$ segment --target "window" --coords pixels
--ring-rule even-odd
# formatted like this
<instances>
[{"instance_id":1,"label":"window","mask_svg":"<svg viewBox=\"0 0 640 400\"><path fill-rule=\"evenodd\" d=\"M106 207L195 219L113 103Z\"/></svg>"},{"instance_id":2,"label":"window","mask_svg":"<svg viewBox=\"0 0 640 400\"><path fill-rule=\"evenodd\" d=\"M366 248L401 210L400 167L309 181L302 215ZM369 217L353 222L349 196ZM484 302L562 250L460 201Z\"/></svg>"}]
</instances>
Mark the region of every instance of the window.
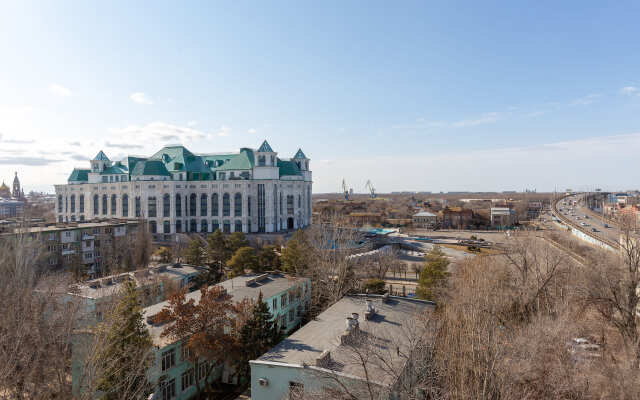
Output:
<instances>
[{"instance_id":1,"label":"window","mask_svg":"<svg viewBox=\"0 0 640 400\"><path fill-rule=\"evenodd\" d=\"M289 321L290 323L293 322L293 321L295 317L294 309L292 307L289 311Z\"/></svg>"},{"instance_id":2,"label":"window","mask_svg":"<svg viewBox=\"0 0 640 400\"><path fill-rule=\"evenodd\" d=\"M287 195L287 214L293 214L294 212L294 196L292 195Z\"/></svg>"},{"instance_id":3,"label":"window","mask_svg":"<svg viewBox=\"0 0 640 400\"><path fill-rule=\"evenodd\" d=\"M251 196L248 195L247 198L247 214L250 218L251 214Z\"/></svg>"},{"instance_id":4,"label":"window","mask_svg":"<svg viewBox=\"0 0 640 400\"><path fill-rule=\"evenodd\" d=\"M212 211L211 215L214 216L218 216L219 214L218 194L217 193L213 193L215 194L212 194L212 198L211 200L212 208L211 206Z\"/></svg>"},{"instance_id":5,"label":"window","mask_svg":"<svg viewBox=\"0 0 640 400\"><path fill-rule=\"evenodd\" d=\"M258 232L265 232L265 184L258 184L258 199L257 197L258 205Z\"/></svg>"},{"instance_id":6,"label":"window","mask_svg":"<svg viewBox=\"0 0 640 400\"><path fill-rule=\"evenodd\" d=\"M279 324L281 329L286 329L286 314L284 314L279 317Z\"/></svg>"},{"instance_id":7,"label":"window","mask_svg":"<svg viewBox=\"0 0 640 400\"><path fill-rule=\"evenodd\" d=\"M117 206L117 202L116 200L117 198L115 194L112 194L111 199L111 215L116 215L117 211L116 212Z\"/></svg>"},{"instance_id":8,"label":"window","mask_svg":"<svg viewBox=\"0 0 640 400\"><path fill-rule=\"evenodd\" d=\"M302 195L298 194L298 208L301 208L301 196Z\"/></svg>"},{"instance_id":9,"label":"window","mask_svg":"<svg viewBox=\"0 0 640 400\"><path fill-rule=\"evenodd\" d=\"M84 213L85 203L84 205L85 197L83 194L79 196L79 211L80 213Z\"/></svg>"},{"instance_id":10,"label":"window","mask_svg":"<svg viewBox=\"0 0 640 400\"><path fill-rule=\"evenodd\" d=\"M197 221L195 219L191 219L190 221L190 225L189 230L191 232L197 232Z\"/></svg>"},{"instance_id":11,"label":"window","mask_svg":"<svg viewBox=\"0 0 640 400\"><path fill-rule=\"evenodd\" d=\"M155 196L151 196L149 197L148 198L148 205L147 203L148 211L148 217L153 218L157 217L157 209L156 198Z\"/></svg>"},{"instance_id":12,"label":"window","mask_svg":"<svg viewBox=\"0 0 640 400\"><path fill-rule=\"evenodd\" d=\"M272 166L275 166L275 158L272 154L270 157L270 161Z\"/></svg>"},{"instance_id":13,"label":"window","mask_svg":"<svg viewBox=\"0 0 640 400\"><path fill-rule=\"evenodd\" d=\"M141 215L141 200L139 196L135 197L135 215L136 217L140 217Z\"/></svg>"},{"instance_id":14,"label":"window","mask_svg":"<svg viewBox=\"0 0 640 400\"><path fill-rule=\"evenodd\" d=\"M291 302L292 304L294 296L293 295L290 291L288 294L288 298L290 304Z\"/></svg>"},{"instance_id":15,"label":"window","mask_svg":"<svg viewBox=\"0 0 640 400\"><path fill-rule=\"evenodd\" d=\"M173 379L164 381L160 384L162 396L162 400L168 400L172 399L176 397L175 378Z\"/></svg>"},{"instance_id":16,"label":"window","mask_svg":"<svg viewBox=\"0 0 640 400\"><path fill-rule=\"evenodd\" d=\"M281 294L281 308L284 308L287 304L287 294L283 294L282 296Z\"/></svg>"},{"instance_id":17,"label":"window","mask_svg":"<svg viewBox=\"0 0 640 400\"><path fill-rule=\"evenodd\" d=\"M235 220L235 224L234 229L235 232L241 232L242 230L242 221L240 220Z\"/></svg>"},{"instance_id":18,"label":"window","mask_svg":"<svg viewBox=\"0 0 640 400\"><path fill-rule=\"evenodd\" d=\"M212 220L212 224L211 231L214 232L219 229L219 224L218 220Z\"/></svg>"},{"instance_id":19,"label":"window","mask_svg":"<svg viewBox=\"0 0 640 400\"><path fill-rule=\"evenodd\" d=\"M204 379L207 375L207 364L205 363L201 363L198 367L198 380Z\"/></svg>"},{"instance_id":20,"label":"window","mask_svg":"<svg viewBox=\"0 0 640 400\"><path fill-rule=\"evenodd\" d=\"M182 231L182 225L181 220L176 220L175 223L175 232L177 233L181 233Z\"/></svg>"},{"instance_id":21,"label":"window","mask_svg":"<svg viewBox=\"0 0 640 400\"><path fill-rule=\"evenodd\" d=\"M178 217L182 216L181 203L181 196L180 194L176 194L175 199L175 215Z\"/></svg>"},{"instance_id":22,"label":"window","mask_svg":"<svg viewBox=\"0 0 640 400\"><path fill-rule=\"evenodd\" d=\"M164 221L163 224L163 233L171 233L170 230L170 221Z\"/></svg>"},{"instance_id":23,"label":"window","mask_svg":"<svg viewBox=\"0 0 640 400\"><path fill-rule=\"evenodd\" d=\"M228 193L224 193L223 198L223 216L230 216L230 197Z\"/></svg>"},{"instance_id":24,"label":"window","mask_svg":"<svg viewBox=\"0 0 640 400\"><path fill-rule=\"evenodd\" d=\"M234 216L237 217L241 217L242 215L242 194L237 192L234 196Z\"/></svg>"},{"instance_id":25,"label":"window","mask_svg":"<svg viewBox=\"0 0 640 400\"><path fill-rule=\"evenodd\" d=\"M165 194L163 197L163 217L170 217L170 196L169 194Z\"/></svg>"},{"instance_id":26,"label":"window","mask_svg":"<svg viewBox=\"0 0 640 400\"><path fill-rule=\"evenodd\" d=\"M62 195L58 195L58 213L62 213L63 208L63 204Z\"/></svg>"},{"instance_id":27,"label":"window","mask_svg":"<svg viewBox=\"0 0 640 400\"><path fill-rule=\"evenodd\" d=\"M151 233L153 234L157 233L157 226L156 221L150 221L149 224Z\"/></svg>"},{"instance_id":28,"label":"window","mask_svg":"<svg viewBox=\"0 0 640 400\"><path fill-rule=\"evenodd\" d=\"M207 203L208 197L207 195L203 193L201 196L201 211L200 215L203 216L207 216Z\"/></svg>"},{"instance_id":29,"label":"window","mask_svg":"<svg viewBox=\"0 0 640 400\"><path fill-rule=\"evenodd\" d=\"M277 308L277 298L273 298L275 299L272 299L272 311L276 310Z\"/></svg>"},{"instance_id":30,"label":"window","mask_svg":"<svg viewBox=\"0 0 640 400\"><path fill-rule=\"evenodd\" d=\"M185 390L194 384L195 380L194 371L193 369L188 370L182 374L181 379L181 390L183 391Z\"/></svg>"},{"instance_id":31,"label":"window","mask_svg":"<svg viewBox=\"0 0 640 400\"><path fill-rule=\"evenodd\" d=\"M201 221L201 227L200 231L203 232L207 232L208 230L208 221L204 219L202 220Z\"/></svg>"},{"instance_id":32,"label":"window","mask_svg":"<svg viewBox=\"0 0 640 400\"><path fill-rule=\"evenodd\" d=\"M223 232L226 233L230 233L231 231L231 225L229 221L223 221Z\"/></svg>"},{"instance_id":33,"label":"window","mask_svg":"<svg viewBox=\"0 0 640 400\"><path fill-rule=\"evenodd\" d=\"M71 196L71 213L75 213L75 196L73 193Z\"/></svg>"},{"instance_id":34,"label":"window","mask_svg":"<svg viewBox=\"0 0 640 400\"><path fill-rule=\"evenodd\" d=\"M218 174L219 180L225 180L226 178L226 174L223 172L219 172L219 176Z\"/></svg>"},{"instance_id":35,"label":"window","mask_svg":"<svg viewBox=\"0 0 640 400\"><path fill-rule=\"evenodd\" d=\"M186 361L190 359L193 353L189 347L186 342L183 342L181 346L181 359L182 361Z\"/></svg>"},{"instance_id":36,"label":"window","mask_svg":"<svg viewBox=\"0 0 640 400\"><path fill-rule=\"evenodd\" d=\"M175 349L171 349L162 353L162 371L165 371L169 369L174 366L176 362L175 357Z\"/></svg>"},{"instance_id":37,"label":"window","mask_svg":"<svg viewBox=\"0 0 640 400\"><path fill-rule=\"evenodd\" d=\"M260 155L258 159L258 165L261 166L265 166L266 164L266 159L264 155Z\"/></svg>"},{"instance_id":38,"label":"window","mask_svg":"<svg viewBox=\"0 0 640 400\"><path fill-rule=\"evenodd\" d=\"M282 214L283 212L283 208L282 193L280 193L279 198L279 213Z\"/></svg>"},{"instance_id":39,"label":"window","mask_svg":"<svg viewBox=\"0 0 640 400\"><path fill-rule=\"evenodd\" d=\"M108 208L107 203L108 199L106 194L105 193L102 197L102 215L106 215L107 214L107 210Z\"/></svg>"},{"instance_id":40,"label":"window","mask_svg":"<svg viewBox=\"0 0 640 400\"><path fill-rule=\"evenodd\" d=\"M197 205L197 195L194 193L192 193L189 198L189 216L196 216L197 214L197 209L196 211Z\"/></svg>"},{"instance_id":41,"label":"window","mask_svg":"<svg viewBox=\"0 0 640 400\"><path fill-rule=\"evenodd\" d=\"M122 216L124 217L128 217L128 206L129 208L128 199L128 195L126 194L124 194L122 198Z\"/></svg>"}]
</instances>

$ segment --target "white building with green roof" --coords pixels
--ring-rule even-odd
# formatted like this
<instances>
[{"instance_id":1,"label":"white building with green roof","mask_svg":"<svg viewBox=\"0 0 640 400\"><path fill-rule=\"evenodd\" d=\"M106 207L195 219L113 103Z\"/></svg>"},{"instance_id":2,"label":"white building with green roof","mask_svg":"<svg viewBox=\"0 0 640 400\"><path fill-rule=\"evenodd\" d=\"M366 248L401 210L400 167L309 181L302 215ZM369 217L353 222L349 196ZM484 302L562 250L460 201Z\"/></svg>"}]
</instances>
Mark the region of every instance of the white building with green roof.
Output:
<instances>
[{"instance_id":1,"label":"white building with green roof","mask_svg":"<svg viewBox=\"0 0 640 400\"><path fill-rule=\"evenodd\" d=\"M311 224L312 175L306 155L300 149L291 159L282 159L265 140L258 149L243 148L237 153L211 154L195 154L180 145L168 145L149 157L129 156L119 161L111 161L102 150L90 162L90 168L74 168L65 185L55 185L57 198L56 213L58 222L84 221L105 218L143 218L148 220L151 232L159 239L168 239L171 234L182 232L212 232L218 229L227 232L241 231L245 233L274 232L300 228Z\"/></svg>"}]
</instances>

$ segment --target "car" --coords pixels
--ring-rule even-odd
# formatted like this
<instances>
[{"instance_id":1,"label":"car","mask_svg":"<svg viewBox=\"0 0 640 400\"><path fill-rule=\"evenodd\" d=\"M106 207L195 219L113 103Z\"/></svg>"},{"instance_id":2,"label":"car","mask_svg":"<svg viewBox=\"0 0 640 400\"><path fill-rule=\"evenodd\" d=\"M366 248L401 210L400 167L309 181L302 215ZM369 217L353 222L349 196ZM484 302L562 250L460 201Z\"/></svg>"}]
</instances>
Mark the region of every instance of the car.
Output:
<instances>
[{"instance_id":1,"label":"car","mask_svg":"<svg viewBox=\"0 0 640 400\"><path fill-rule=\"evenodd\" d=\"M603 226L605 227L603 228L610 228L610 226L609 225L605 223Z\"/></svg>"},{"instance_id":2,"label":"car","mask_svg":"<svg viewBox=\"0 0 640 400\"><path fill-rule=\"evenodd\" d=\"M596 228L592 228L592 232L599 232Z\"/></svg>"}]
</instances>

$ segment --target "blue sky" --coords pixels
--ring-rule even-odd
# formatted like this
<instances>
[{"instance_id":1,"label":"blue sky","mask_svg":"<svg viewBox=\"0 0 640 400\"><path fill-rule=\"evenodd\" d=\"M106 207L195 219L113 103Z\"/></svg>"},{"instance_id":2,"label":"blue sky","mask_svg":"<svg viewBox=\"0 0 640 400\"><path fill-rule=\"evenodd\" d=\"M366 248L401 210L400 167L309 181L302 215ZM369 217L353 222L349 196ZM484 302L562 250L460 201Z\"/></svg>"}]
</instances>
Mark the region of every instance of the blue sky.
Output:
<instances>
[{"instance_id":1,"label":"blue sky","mask_svg":"<svg viewBox=\"0 0 640 400\"><path fill-rule=\"evenodd\" d=\"M638 187L637 156L640 150L640 31L638 2L513 2L271 2L22 2L5 3L0 14L0 178L9 181L18 170L25 187L51 191L52 183L64 183L73 166L82 166L102 148L113 160L126 154L150 154L166 143L181 142L195 152L232 151L244 146L257 147L266 137L281 158L291 157L300 146L311 159L316 192L338 191L342 177L359 192L370 178L380 191L405 190L506 190L601 187L626 189Z\"/></svg>"}]
</instances>

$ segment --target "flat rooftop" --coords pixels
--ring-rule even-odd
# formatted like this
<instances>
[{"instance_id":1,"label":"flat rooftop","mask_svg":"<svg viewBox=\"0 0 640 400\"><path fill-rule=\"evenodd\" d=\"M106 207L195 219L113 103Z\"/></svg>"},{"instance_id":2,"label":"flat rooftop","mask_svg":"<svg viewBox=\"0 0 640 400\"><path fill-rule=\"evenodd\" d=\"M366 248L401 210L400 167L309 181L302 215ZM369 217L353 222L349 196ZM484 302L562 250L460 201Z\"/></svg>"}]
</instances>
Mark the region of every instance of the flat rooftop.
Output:
<instances>
[{"instance_id":1,"label":"flat rooftop","mask_svg":"<svg viewBox=\"0 0 640 400\"><path fill-rule=\"evenodd\" d=\"M70 294L89 299L97 299L111 296L117 293L123 285L126 280L134 280L138 286L144 286L163 279L176 280L181 280L200 271L198 267L182 263L180 267L176 267L172 265L148 268L109 276L84 282L80 284L73 285L73 289Z\"/></svg>"},{"instance_id":2,"label":"flat rooftop","mask_svg":"<svg viewBox=\"0 0 640 400\"><path fill-rule=\"evenodd\" d=\"M402 354L408 347L408 337L415 328L420 317L432 311L434 307L432 303L415 299L390 296L385 303L380 295L347 295L261 357L256 361L283 363L301 366L305 363L314 367L316 359L326 350L330 352L332 362L330 368L334 371L364 378L365 374L353 353L346 346L341 344L340 337L346 330L346 319L353 313L359 313L359 330L368 336L379 340L379 349L385 352L385 358L394 364L395 369L400 370L404 367L405 359L398 354L397 346ZM389 384L392 377L385 373L384 368L371 365L369 373L372 380L384 384ZM367 307L366 300L370 300L377 312L368 322L364 316Z\"/></svg>"},{"instance_id":3,"label":"flat rooftop","mask_svg":"<svg viewBox=\"0 0 640 400\"><path fill-rule=\"evenodd\" d=\"M299 278L277 273L270 273L268 274L247 274L240 276L218 283L217 286L221 286L227 290L227 294L231 295L234 301L240 301L243 299L248 299L257 300L260 292L262 292L263 298L266 299L291 287L308 279L306 278ZM148 307L143 309L143 318L145 318L145 323L150 333L155 345L163 347L172 342L170 338L160 337L165 326L153 325L146 323L146 318L158 313L164 308L169 305L169 301L165 301ZM188 301L192 299L197 303L200 299L202 291L198 290L186 294L186 300ZM255 278L262 275L268 275L256 283ZM247 285L248 281L253 283Z\"/></svg>"},{"instance_id":4,"label":"flat rooftop","mask_svg":"<svg viewBox=\"0 0 640 400\"><path fill-rule=\"evenodd\" d=\"M14 233L32 233L51 232L84 229L89 229L99 227L107 227L125 225L138 225L138 221L124 220L113 220L109 221L93 222L88 222L72 224L67 224L61 225L59 224L47 226L42 226L23 228L17 228Z\"/></svg>"}]
</instances>

